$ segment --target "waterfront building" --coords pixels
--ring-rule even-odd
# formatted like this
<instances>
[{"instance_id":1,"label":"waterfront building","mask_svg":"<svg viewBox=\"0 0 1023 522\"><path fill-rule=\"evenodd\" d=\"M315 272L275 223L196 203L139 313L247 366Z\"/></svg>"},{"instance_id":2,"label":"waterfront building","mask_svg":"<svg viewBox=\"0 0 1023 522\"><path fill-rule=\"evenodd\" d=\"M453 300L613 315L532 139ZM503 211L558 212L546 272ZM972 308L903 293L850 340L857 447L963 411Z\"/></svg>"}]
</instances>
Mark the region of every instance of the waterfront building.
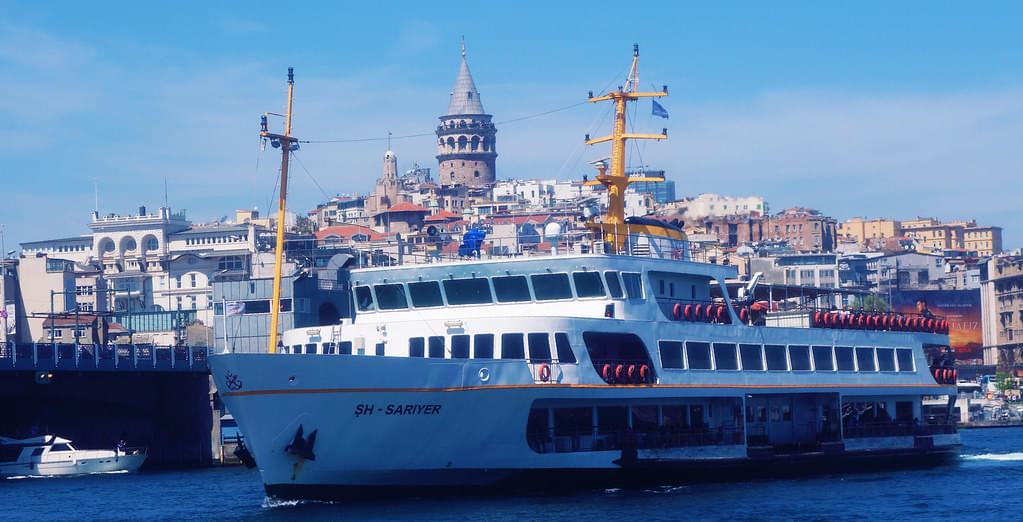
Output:
<instances>
[{"instance_id":1,"label":"waterfront building","mask_svg":"<svg viewBox=\"0 0 1023 522\"><path fill-rule=\"evenodd\" d=\"M844 236L854 239L858 245L863 245L869 242L875 245L879 242L883 245L883 242L887 239L903 235L900 221L880 218L870 220L860 217L856 217L839 224L838 225L838 234Z\"/></svg>"},{"instance_id":2,"label":"waterfront building","mask_svg":"<svg viewBox=\"0 0 1023 522\"><path fill-rule=\"evenodd\" d=\"M1001 227L993 226L978 226L974 220L943 223L935 218L931 217L902 222L903 234L919 241L923 248L941 253L947 250L957 249L976 250L980 256L990 256L1002 252Z\"/></svg>"},{"instance_id":3,"label":"waterfront building","mask_svg":"<svg viewBox=\"0 0 1023 522\"><path fill-rule=\"evenodd\" d=\"M769 234L772 239L787 241L792 248L801 252L830 252L834 250L836 245L836 220L826 216L816 209L797 207L793 207L780 212L770 218Z\"/></svg>"},{"instance_id":4,"label":"waterfront building","mask_svg":"<svg viewBox=\"0 0 1023 522\"><path fill-rule=\"evenodd\" d=\"M701 218L732 215L765 214L769 211L764 198L757 196L742 197L736 198L710 193L705 193L693 198L687 198L674 203L672 206L681 211L682 218L688 221Z\"/></svg>"},{"instance_id":5,"label":"waterfront building","mask_svg":"<svg viewBox=\"0 0 1023 522\"><path fill-rule=\"evenodd\" d=\"M1014 367L1023 361L1023 301L1023 256L1012 255L994 257L981 264L980 269L983 342L984 364L997 365L1002 372Z\"/></svg>"},{"instance_id":6,"label":"waterfront building","mask_svg":"<svg viewBox=\"0 0 1023 522\"><path fill-rule=\"evenodd\" d=\"M436 158L439 166L438 175L439 183L443 185L461 184L471 187L481 187L493 183L496 178L496 128L492 122L492 115L486 114L481 102L480 96L467 65L465 48L463 43L461 64L451 96L447 113L439 118L441 122L436 129L438 140L438 152Z\"/></svg>"}]
</instances>

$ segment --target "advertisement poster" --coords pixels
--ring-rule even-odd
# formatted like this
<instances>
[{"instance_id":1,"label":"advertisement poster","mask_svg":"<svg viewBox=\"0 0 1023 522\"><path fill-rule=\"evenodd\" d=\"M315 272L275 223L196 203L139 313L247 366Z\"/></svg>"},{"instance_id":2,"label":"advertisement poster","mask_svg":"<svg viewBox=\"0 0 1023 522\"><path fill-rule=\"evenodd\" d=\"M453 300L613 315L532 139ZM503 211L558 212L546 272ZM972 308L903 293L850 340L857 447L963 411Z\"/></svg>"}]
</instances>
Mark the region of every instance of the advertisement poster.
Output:
<instances>
[{"instance_id":1,"label":"advertisement poster","mask_svg":"<svg viewBox=\"0 0 1023 522\"><path fill-rule=\"evenodd\" d=\"M7 334L11 339L16 333L16 308L14 303L8 303L5 308L7 325Z\"/></svg>"},{"instance_id":2,"label":"advertisement poster","mask_svg":"<svg viewBox=\"0 0 1023 522\"><path fill-rule=\"evenodd\" d=\"M981 364L983 359L981 320L981 301L979 288L970 290L904 290L892 292L891 301L892 310L901 313L918 313L918 301L922 300L933 314L949 321L950 329L949 334L951 347L956 355L956 359L959 364Z\"/></svg>"}]
</instances>

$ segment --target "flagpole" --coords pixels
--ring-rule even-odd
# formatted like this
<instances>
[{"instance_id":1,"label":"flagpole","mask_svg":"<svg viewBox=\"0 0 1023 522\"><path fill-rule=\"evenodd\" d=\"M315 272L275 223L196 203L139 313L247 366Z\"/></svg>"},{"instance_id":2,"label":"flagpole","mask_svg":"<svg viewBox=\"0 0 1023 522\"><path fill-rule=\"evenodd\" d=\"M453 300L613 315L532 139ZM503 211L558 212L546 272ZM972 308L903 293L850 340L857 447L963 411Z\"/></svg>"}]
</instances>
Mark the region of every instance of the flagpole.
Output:
<instances>
[{"instance_id":1,"label":"flagpole","mask_svg":"<svg viewBox=\"0 0 1023 522\"><path fill-rule=\"evenodd\" d=\"M226 298L222 297L222 305L224 316L223 315L224 325L224 353L228 353L228 321L227 323L228 311L226 305Z\"/></svg>"}]
</instances>

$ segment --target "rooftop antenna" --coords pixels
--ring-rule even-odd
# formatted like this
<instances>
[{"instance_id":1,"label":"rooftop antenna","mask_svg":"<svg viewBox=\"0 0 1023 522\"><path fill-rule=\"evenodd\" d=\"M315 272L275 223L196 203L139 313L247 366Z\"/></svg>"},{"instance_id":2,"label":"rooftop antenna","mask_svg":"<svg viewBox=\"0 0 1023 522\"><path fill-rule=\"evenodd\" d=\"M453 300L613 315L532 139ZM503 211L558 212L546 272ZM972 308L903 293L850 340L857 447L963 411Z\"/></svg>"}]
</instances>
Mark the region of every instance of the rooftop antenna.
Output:
<instances>
[{"instance_id":1,"label":"rooftop antenna","mask_svg":"<svg viewBox=\"0 0 1023 522\"><path fill-rule=\"evenodd\" d=\"M269 139L272 146L281 149L282 156L280 188L275 250L275 261L273 290L271 306L271 326L268 344L268 353L275 353L277 344L279 320L284 238L285 228L286 202L289 161L291 152L298 149L298 140L291 136L291 128L294 78L293 67L288 67L288 89L287 110L285 114L265 113L261 118L261 127L260 136L265 139ZM285 118L285 131L283 135L268 132L268 115L281 116Z\"/></svg>"},{"instance_id":2,"label":"rooftop antenna","mask_svg":"<svg viewBox=\"0 0 1023 522\"><path fill-rule=\"evenodd\" d=\"M168 185L167 176L165 176L164 191L164 206L165 208L169 208L168 197Z\"/></svg>"},{"instance_id":3,"label":"rooftop antenna","mask_svg":"<svg viewBox=\"0 0 1023 522\"><path fill-rule=\"evenodd\" d=\"M98 179L94 177L94 186L95 208L95 212L98 216L99 210L98 187Z\"/></svg>"},{"instance_id":4,"label":"rooftop antenna","mask_svg":"<svg viewBox=\"0 0 1023 522\"><path fill-rule=\"evenodd\" d=\"M387 148L388 150L392 150L391 147L391 140L392 132L388 130L387 137L388 135L387 140L388 144Z\"/></svg>"},{"instance_id":5,"label":"rooftop antenna","mask_svg":"<svg viewBox=\"0 0 1023 522\"><path fill-rule=\"evenodd\" d=\"M466 49L464 36L463 34L461 38L462 42L461 49L461 54L464 59L466 55Z\"/></svg>"}]
</instances>

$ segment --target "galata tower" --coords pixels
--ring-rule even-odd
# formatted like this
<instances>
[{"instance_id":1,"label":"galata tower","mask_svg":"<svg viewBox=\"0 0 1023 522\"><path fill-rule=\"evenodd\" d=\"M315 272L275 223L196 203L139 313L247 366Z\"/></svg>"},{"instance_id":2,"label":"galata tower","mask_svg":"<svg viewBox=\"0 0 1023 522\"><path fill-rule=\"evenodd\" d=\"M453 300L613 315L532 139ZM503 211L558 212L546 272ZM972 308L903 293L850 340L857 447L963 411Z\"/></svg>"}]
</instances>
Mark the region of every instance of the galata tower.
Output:
<instances>
[{"instance_id":1,"label":"galata tower","mask_svg":"<svg viewBox=\"0 0 1023 522\"><path fill-rule=\"evenodd\" d=\"M443 185L460 184L471 187L481 187L495 182L496 144L495 137L496 129L491 121L492 116L485 113L480 97L467 65L465 47L463 42L461 66L451 95L447 114L439 118L441 122L436 131L438 138L438 173L439 183Z\"/></svg>"}]
</instances>

